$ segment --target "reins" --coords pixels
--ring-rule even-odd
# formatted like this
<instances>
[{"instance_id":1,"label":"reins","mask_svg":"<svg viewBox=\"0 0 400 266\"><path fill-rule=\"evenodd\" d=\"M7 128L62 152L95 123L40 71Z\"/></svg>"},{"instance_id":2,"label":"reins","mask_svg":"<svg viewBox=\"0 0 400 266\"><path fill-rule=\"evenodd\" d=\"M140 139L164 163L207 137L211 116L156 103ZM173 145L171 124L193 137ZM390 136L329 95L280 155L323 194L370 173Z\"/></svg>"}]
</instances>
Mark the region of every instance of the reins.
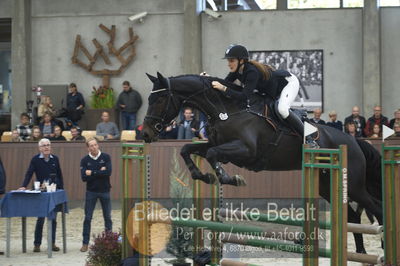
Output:
<instances>
[{"instance_id":1,"label":"reins","mask_svg":"<svg viewBox=\"0 0 400 266\"><path fill-rule=\"evenodd\" d=\"M224 104L219 93L215 94L218 102L222 108L220 111L220 107L215 105L210 99L210 95L207 94L207 91L213 89L210 80L199 77L199 78L202 83L202 89L190 95L183 100L181 104L185 104L189 103L207 115L208 120L226 120L230 117L244 112L252 113L248 105L245 109L235 112L228 114ZM180 108L174 99L174 95L170 80L169 78L165 78L167 82L167 86L153 91L150 93L153 94L168 91L168 100L166 108L164 111L162 116L150 115L145 116L144 120L152 119L156 121L153 127L159 133L167 126L171 125L172 122L166 121L167 112L172 104L176 111L179 111ZM215 116L209 116L210 111L205 111L203 106L200 106L197 102L192 100L191 98L203 94L205 99L210 106L215 112ZM206 84L208 80L210 84ZM203 127L207 124L206 122Z\"/></svg>"}]
</instances>

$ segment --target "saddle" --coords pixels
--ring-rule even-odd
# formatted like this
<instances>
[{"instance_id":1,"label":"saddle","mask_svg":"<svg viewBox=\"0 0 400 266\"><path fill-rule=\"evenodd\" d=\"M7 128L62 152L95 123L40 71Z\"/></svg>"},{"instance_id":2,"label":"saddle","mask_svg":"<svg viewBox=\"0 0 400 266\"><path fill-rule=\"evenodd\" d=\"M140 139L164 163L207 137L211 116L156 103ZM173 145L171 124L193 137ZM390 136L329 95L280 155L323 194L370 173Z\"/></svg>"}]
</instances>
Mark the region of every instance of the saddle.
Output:
<instances>
[{"instance_id":1,"label":"saddle","mask_svg":"<svg viewBox=\"0 0 400 266\"><path fill-rule=\"evenodd\" d=\"M284 133L294 135L298 135L296 131L283 119L279 113L278 108L278 101L271 101L266 104L264 114L268 123L270 123L276 130L277 131L281 131ZM302 121L307 121L307 113L306 109L292 109L291 107L290 111L299 116Z\"/></svg>"}]
</instances>

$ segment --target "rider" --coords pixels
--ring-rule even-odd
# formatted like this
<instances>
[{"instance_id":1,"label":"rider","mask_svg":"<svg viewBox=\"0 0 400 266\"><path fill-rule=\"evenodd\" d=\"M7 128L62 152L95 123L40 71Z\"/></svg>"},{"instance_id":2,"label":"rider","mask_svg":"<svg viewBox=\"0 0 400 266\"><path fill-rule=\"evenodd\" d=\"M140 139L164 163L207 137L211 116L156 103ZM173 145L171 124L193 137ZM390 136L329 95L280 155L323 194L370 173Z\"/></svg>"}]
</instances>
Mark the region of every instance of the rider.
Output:
<instances>
[{"instance_id":1,"label":"rider","mask_svg":"<svg viewBox=\"0 0 400 266\"><path fill-rule=\"evenodd\" d=\"M290 106L297 96L299 89L299 82L296 76L284 70L275 70L271 67L249 59L249 54L246 48L241 45L230 45L226 51L223 59L227 59L230 72L225 79L231 83L238 79L241 83L243 90L241 91L233 90L217 81L212 82L213 88L220 90L226 96L242 101L247 101L251 110L259 113L263 113L264 103L264 98L260 92L265 92L274 99L278 98L278 111L282 118L290 124L296 131L299 135L304 136L304 125L299 117L290 111ZM307 138L307 142L311 142L311 138Z\"/></svg>"}]
</instances>

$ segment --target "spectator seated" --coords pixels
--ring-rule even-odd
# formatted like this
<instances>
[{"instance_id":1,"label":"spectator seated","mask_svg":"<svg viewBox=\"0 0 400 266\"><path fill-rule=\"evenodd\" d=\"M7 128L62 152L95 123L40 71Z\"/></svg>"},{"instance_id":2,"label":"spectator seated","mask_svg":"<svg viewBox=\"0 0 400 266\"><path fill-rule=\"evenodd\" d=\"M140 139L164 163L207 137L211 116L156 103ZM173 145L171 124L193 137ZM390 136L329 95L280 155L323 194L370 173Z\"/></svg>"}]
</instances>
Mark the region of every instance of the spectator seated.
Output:
<instances>
[{"instance_id":1,"label":"spectator seated","mask_svg":"<svg viewBox=\"0 0 400 266\"><path fill-rule=\"evenodd\" d=\"M120 135L118 128L115 123L110 121L110 117L109 113L105 111L104 113L103 111L101 118L102 122L98 123L96 127L96 135L98 136L102 136L102 138L106 140L115 139L119 139Z\"/></svg>"},{"instance_id":2,"label":"spectator seated","mask_svg":"<svg viewBox=\"0 0 400 266\"><path fill-rule=\"evenodd\" d=\"M200 123L196 120L193 117L193 109L187 106L184 110L184 120L179 123L178 130L178 134L177 139L191 139L194 137L198 137Z\"/></svg>"},{"instance_id":3,"label":"spectator seated","mask_svg":"<svg viewBox=\"0 0 400 266\"><path fill-rule=\"evenodd\" d=\"M31 136L33 132L33 126L34 125L30 124L30 116L26 113L22 113L20 116L20 124L17 125L16 128L18 131L20 138L21 141L26 141L31 140Z\"/></svg>"}]
</instances>

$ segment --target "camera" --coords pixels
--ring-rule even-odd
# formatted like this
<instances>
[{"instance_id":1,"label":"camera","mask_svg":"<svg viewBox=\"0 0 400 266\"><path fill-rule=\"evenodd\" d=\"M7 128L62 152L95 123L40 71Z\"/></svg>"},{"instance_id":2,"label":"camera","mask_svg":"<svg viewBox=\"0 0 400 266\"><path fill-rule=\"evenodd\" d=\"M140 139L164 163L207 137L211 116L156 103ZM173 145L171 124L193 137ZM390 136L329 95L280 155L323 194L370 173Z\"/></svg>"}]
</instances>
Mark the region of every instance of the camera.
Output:
<instances>
[{"instance_id":1,"label":"camera","mask_svg":"<svg viewBox=\"0 0 400 266\"><path fill-rule=\"evenodd\" d=\"M223 15L211 9L207 8L204 11L207 15L215 19L221 18L222 16Z\"/></svg>"},{"instance_id":2,"label":"camera","mask_svg":"<svg viewBox=\"0 0 400 266\"><path fill-rule=\"evenodd\" d=\"M148 13L146 12L142 12L140 13L139 13L135 15L130 16L128 19L131 21L138 21L142 23L144 21L144 17L146 17Z\"/></svg>"}]
</instances>

